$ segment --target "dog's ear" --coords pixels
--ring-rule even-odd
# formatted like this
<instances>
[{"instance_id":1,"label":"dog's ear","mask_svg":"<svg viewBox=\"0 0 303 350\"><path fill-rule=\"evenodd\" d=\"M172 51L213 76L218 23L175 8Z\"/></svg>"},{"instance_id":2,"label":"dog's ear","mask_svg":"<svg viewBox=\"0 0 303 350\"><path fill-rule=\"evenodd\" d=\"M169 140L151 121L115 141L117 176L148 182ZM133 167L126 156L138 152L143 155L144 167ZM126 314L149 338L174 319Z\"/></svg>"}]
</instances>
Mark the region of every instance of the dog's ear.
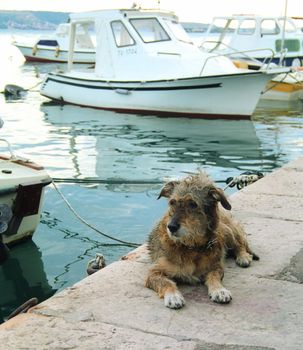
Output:
<instances>
[{"instance_id":1,"label":"dog's ear","mask_svg":"<svg viewBox=\"0 0 303 350\"><path fill-rule=\"evenodd\" d=\"M217 201L221 202L221 204L225 209L230 210L231 210L231 205L226 197L224 192L222 189L214 187L212 187L211 189L210 187L209 194L210 196Z\"/></svg>"},{"instance_id":2,"label":"dog's ear","mask_svg":"<svg viewBox=\"0 0 303 350\"><path fill-rule=\"evenodd\" d=\"M179 184L179 181L170 181L163 186L157 199L161 199L159 198L164 197L169 198L171 195L176 185Z\"/></svg>"}]
</instances>

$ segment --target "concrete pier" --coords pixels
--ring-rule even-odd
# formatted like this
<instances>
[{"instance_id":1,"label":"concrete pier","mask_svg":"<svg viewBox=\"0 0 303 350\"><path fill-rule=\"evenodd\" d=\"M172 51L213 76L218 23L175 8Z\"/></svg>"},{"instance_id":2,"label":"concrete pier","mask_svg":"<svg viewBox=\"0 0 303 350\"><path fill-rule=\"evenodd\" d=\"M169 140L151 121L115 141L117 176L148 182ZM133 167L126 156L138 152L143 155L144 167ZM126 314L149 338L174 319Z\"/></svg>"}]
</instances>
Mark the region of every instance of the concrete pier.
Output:
<instances>
[{"instance_id":1,"label":"concrete pier","mask_svg":"<svg viewBox=\"0 0 303 350\"><path fill-rule=\"evenodd\" d=\"M262 260L253 262L251 267L242 270L233 260L227 260L225 271L224 284L232 292L233 300L229 305L213 304L208 298L205 286L180 286L187 303L183 309L173 310L166 308L155 292L144 287L144 280L150 264L144 245L121 260L110 265L33 308L27 313L19 315L0 326L0 349L40 349L128 349L219 350L262 349L299 350L303 349L303 195L303 159L298 159L235 194L230 197L234 214L245 226L252 249L257 252Z\"/></svg>"}]
</instances>

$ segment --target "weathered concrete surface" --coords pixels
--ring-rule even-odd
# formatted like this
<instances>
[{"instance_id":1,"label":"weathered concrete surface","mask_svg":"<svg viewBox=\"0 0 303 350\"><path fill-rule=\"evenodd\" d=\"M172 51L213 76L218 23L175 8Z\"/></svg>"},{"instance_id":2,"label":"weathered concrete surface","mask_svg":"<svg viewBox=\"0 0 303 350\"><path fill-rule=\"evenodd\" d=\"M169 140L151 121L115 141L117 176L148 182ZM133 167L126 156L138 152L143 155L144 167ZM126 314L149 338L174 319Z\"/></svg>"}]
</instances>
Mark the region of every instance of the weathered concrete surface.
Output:
<instances>
[{"instance_id":1,"label":"weathered concrete surface","mask_svg":"<svg viewBox=\"0 0 303 350\"><path fill-rule=\"evenodd\" d=\"M254 262L250 268L242 269L236 266L233 260L226 261L225 286L231 290L234 299L227 305L213 304L208 298L205 286L180 286L187 303L182 310L172 310L164 307L163 301L151 290L144 288L144 279L150 264L144 246L129 255L123 260L114 263L31 309L29 313L20 315L0 326L0 349L139 349L177 349L195 350L210 349L214 350L267 349L303 349L303 272L302 260L303 252L303 159L300 159L269 175L232 196L234 214L245 226L251 246L261 257L260 262Z\"/></svg>"}]
</instances>

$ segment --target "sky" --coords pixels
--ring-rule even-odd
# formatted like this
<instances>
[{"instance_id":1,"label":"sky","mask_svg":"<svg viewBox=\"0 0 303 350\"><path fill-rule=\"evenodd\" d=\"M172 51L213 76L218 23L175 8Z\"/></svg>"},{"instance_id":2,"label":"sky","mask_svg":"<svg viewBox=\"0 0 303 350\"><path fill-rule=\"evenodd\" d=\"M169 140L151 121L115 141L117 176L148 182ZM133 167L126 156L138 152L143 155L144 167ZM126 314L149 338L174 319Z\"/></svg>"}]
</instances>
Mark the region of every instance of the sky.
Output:
<instances>
[{"instance_id":1,"label":"sky","mask_svg":"<svg viewBox=\"0 0 303 350\"><path fill-rule=\"evenodd\" d=\"M303 0L185 0L100 0L0 0L0 10L20 10L43 11L52 11L75 12L94 10L105 8L125 8L129 7L135 2L144 6L141 7L150 8L155 7L159 2L162 8L174 10L181 20L186 21L198 21L209 20L214 16L220 15L243 14L284 15L285 7L287 3L287 15L292 16L298 16L303 17Z\"/></svg>"}]
</instances>

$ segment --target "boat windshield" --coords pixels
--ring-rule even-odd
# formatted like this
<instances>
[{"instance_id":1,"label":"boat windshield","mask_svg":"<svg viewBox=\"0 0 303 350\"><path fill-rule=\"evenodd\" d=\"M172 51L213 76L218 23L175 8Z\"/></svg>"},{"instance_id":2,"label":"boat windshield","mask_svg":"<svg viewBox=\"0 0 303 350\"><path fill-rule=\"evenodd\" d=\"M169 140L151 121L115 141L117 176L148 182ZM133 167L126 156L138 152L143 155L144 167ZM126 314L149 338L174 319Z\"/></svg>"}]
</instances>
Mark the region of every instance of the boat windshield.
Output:
<instances>
[{"instance_id":1,"label":"boat windshield","mask_svg":"<svg viewBox=\"0 0 303 350\"><path fill-rule=\"evenodd\" d=\"M165 22L170 29L171 31L178 40L183 42L192 43L192 41L188 35L185 30L177 21L166 19Z\"/></svg>"},{"instance_id":2,"label":"boat windshield","mask_svg":"<svg viewBox=\"0 0 303 350\"><path fill-rule=\"evenodd\" d=\"M170 38L166 31L164 29L156 18L138 18L136 19L131 19L130 22L143 41L146 43L150 43L157 42L166 41L170 40Z\"/></svg>"}]
</instances>

